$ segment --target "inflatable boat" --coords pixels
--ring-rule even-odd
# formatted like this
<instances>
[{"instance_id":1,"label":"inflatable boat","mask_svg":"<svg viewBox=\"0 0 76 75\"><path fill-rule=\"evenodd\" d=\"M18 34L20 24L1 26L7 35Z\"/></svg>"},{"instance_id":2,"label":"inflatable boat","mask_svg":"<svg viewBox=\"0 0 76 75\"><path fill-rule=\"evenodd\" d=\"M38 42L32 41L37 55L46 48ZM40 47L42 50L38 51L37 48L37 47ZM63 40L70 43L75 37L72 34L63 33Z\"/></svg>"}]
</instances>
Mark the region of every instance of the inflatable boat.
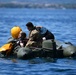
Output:
<instances>
[{"instance_id":1,"label":"inflatable boat","mask_svg":"<svg viewBox=\"0 0 76 75\"><path fill-rule=\"evenodd\" d=\"M62 58L71 57L75 57L76 55L76 46L69 42L66 42L66 43L55 40L44 40L42 43L42 47L41 48L33 47L28 48L26 47L22 47L15 45L15 41L16 42L13 38L10 38L7 43L7 44L1 47L0 50L0 57L3 58L8 58L9 57L14 58L25 59L23 60L35 58L37 57L42 58L48 58L46 57L55 58ZM9 49L6 48L8 47ZM4 49L5 47L6 49Z\"/></svg>"}]
</instances>

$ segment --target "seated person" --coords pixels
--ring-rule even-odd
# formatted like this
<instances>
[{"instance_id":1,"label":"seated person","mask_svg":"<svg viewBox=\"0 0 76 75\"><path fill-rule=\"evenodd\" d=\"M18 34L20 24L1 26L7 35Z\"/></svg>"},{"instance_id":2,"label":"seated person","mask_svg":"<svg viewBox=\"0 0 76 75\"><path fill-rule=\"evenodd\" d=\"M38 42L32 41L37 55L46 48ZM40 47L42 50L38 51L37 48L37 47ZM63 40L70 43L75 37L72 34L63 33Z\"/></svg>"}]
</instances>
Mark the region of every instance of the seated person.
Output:
<instances>
[{"instance_id":1,"label":"seated person","mask_svg":"<svg viewBox=\"0 0 76 75\"><path fill-rule=\"evenodd\" d=\"M21 46L21 47L25 47L26 44L28 40L26 37L26 33L21 31L18 37L18 39L17 44Z\"/></svg>"}]
</instances>

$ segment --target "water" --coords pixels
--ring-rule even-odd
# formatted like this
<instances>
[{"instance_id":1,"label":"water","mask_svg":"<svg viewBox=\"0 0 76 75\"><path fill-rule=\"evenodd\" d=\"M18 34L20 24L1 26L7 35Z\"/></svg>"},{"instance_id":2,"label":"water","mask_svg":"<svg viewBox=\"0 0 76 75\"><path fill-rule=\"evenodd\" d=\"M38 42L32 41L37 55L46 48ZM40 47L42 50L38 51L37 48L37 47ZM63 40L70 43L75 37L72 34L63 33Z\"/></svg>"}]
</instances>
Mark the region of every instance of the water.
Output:
<instances>
[{"instance_id":1,"label":"water","mask_svg":"<svg viewBox=\"0 0 76 75\"><path fill-rule=\"evenodd\" d=\"M76 0L0 0L0 2L26 2L39 3L76 3Z\"/></svg>"},{"instance_id":2,"label":"water","mask_svg":"<svg viewBox=\"0 0 76 75\"><path fill-rule=\"evenodd\" d=\"M60 9L32 9L28 8L30 9L23 8L19 9L21 8L16 9L18 8L13 9L15 8L10 9L12 8L0 8L0 46L1 46L6 43L8 38L12 35L10 35L10 30L13 26L17 25L21 27L23 31L25 31L27 34L28 36L28 30L26 28L25 24L30 21L34 23L33 24L38 26L40 25L45 27L51 31L55 36L56 39L65 42L63 41L68 42L72 42L75 46L76 44L76 31L75 33L76 27L76 9L68 9L64 10ZM51 60L41 59L38 58L30 60L21 60L17 59L16 62L16 63L11 60L13 59L6 59L0 58L0 75L30 75L28 74L35 75L76 75L76 60L74 59L58 59L55 61L51 62Z\"/></svg>"}]
</instances>

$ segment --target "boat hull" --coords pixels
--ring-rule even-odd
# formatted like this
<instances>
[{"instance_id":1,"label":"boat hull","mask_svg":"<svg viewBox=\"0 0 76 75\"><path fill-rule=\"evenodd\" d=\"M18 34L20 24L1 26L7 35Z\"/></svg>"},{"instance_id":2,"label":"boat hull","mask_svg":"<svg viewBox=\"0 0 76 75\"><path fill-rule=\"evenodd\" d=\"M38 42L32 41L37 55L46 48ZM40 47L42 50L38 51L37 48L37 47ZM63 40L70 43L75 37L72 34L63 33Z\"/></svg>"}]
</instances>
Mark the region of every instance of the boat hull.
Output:
<instances>
[{"instance_id":1,"label":"boat hull","mask_svg":"<svg viewBox=\"0 0 76 75\"><path fill-rule=\"evenodd\" d=\"M29 59L38 57L43 58L41 57L48 58L46 57L55 58L62 58L71 57L75 57L76 55L76 46L73 45L73 44L61 42L56 40L53 41L49 40L45 40L44 42L43 40L42 47L43 48L39 48L33 47L29 48L17 46L16 45L13 49L13 53L11 53L11 55L8 57L12 56L10 57L13 57L21 59ZM12 39L7 40L9 41L8 44L10 42L15 43L15 40L11 38ZM4 55L1 51L0 53L0 57L6 57L8 56Z\"/></svg>"}]
</instances>

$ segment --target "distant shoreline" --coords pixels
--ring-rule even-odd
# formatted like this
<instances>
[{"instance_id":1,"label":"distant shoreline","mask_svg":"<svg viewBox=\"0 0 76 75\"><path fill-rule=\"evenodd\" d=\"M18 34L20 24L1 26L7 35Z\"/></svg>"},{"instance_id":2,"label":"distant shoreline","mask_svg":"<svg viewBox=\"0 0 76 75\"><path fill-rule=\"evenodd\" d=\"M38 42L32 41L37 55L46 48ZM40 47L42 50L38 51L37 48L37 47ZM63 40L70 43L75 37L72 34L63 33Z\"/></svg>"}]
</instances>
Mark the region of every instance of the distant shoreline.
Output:
<instances>
[{"instance_id":1,"label":"distant shoreline","mask_svg":"<svg viewBox=\"0 0 76 75\"><path fill-rule=\"evenodd\" d=\"M54 3L41 3L43 4L35 3L25 3L27 2L21 3L22 2L16 3L11 2L9 3L0 3L0 8L49 8L60 9L58 8L63 9L76 9L76 4L73 3L73 4L68 3L64 4L60 4L56 3L58 4Z\"/></svg>"}]
</instances>

